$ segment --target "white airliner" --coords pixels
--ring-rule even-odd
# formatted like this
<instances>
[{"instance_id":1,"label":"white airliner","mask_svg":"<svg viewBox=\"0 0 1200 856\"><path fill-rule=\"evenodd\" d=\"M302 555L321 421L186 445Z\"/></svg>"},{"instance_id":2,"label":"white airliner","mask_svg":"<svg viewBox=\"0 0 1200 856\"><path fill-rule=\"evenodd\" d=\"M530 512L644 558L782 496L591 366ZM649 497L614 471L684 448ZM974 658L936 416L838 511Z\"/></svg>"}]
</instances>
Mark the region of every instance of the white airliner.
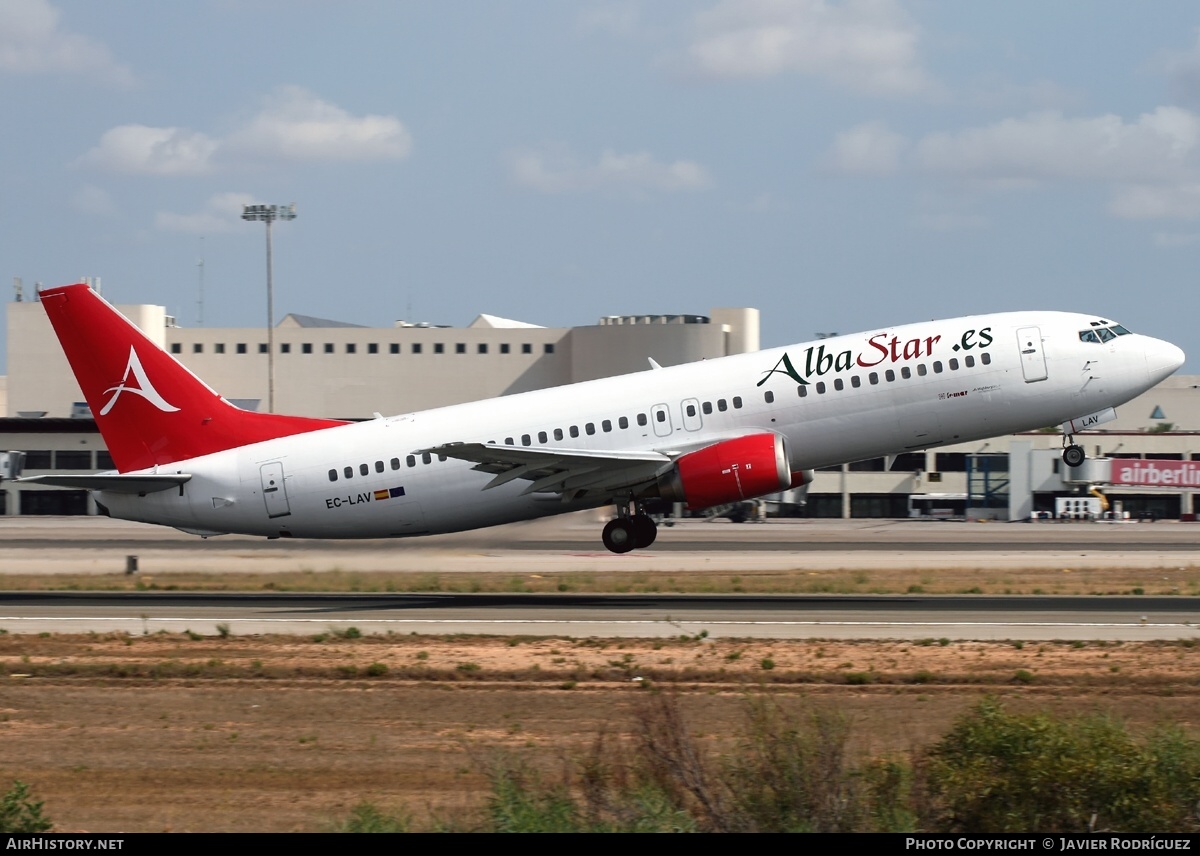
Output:
<instances>
[{"instance_id":1,"label":"white airliner","mask_svg":"<svg viewBox=\"0 0 1200 856\"><path fill-rule=\"evenodd\" d=\"M1077 467L1085 456L1070 434L1115 418L1114 408L1156 385L1184 363L1181 349L1093 315L1047 311L991 314L908 325L357 423L250 412L234 407L152 342L84 283L41 291L41 298L118 470L109 474L33 476L40 483L95 490L98 506L113 517L172 526L202 536L230 533L303 538L403 537L464 530L612 504L617 516L604 527L602 541L614 553L651 545L657 531L648 510L678 500L694 510L756 497L809 483L816 468L1063 424L1064 460Z\"/></svg>"}]
</instances>

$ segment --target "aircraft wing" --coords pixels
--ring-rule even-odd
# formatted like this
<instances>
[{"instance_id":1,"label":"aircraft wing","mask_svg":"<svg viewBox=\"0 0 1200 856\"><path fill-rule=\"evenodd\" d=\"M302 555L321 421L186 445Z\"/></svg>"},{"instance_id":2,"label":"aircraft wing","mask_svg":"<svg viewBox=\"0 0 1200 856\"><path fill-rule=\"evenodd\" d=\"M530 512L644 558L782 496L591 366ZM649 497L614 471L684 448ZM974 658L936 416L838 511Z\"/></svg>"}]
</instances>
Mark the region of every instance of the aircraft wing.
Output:
<instances>
[{"instance_id":1,"label":"aircraft wing","mask_svg":"<svg viewBox=\"0 0 1200 856\"><path fill-rule=\"evenodd\" d=\"M40 475L21 478L15 481L29 483L35 483L58 487L108 491L141 495L166 490L184 484L192 478L191 474L178 473L174 474L128 474L108 473L104 474L52 475Z\"/></svg>"},{"instance_id":2,"label":"aircraft wing","mask_svg":"<svg viewBox=\"0 0 1200 856\"><path fill-rule=\"evenodd\" d=\"M452 443L418 451L475 463L474 470L495 475L483 490L491 489L518 479L531 482L523 491L523 495L534 493L559 493L566 497L577 498L591 492L606 493L650 482L671 465L674 459L671 455L653 451L598 451L472 443Z\"/></svg>"}]
</instances>

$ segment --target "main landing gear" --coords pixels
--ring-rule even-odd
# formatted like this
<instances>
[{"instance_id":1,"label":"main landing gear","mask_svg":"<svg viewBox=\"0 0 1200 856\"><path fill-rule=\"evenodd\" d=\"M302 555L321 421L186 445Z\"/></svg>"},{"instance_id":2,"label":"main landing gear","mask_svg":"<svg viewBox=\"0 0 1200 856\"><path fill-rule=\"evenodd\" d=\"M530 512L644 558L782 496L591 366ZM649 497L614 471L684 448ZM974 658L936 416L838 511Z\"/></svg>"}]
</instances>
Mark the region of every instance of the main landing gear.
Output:
<instances>
[{"instance_id":1,"label":"main landing gear","mask_svg":"<svg viewBox=\"0 0 1200 856\"><path fill-rule=\"evenodd\" d=\"M617 512L618 516L606 524L602 533L602 540L605 547L612 552L620 554L650 546L655 541L657 534L657 523L638 505L634 514L629 515L629 507L627 503L618 505Z\"/></svg>"},{"instance_id":2,"label":"main landing gear","mask_svg":"<svg viewBox=\"0 0 1200 856\"><path fill-rule=\"evenodd\" d=\"M1062 456L1063 461L1071 468L1076 468L1082 465L1086 458L1086 454L1083 448L1074 442L1072 434L1064 434L1064 446Z\"/></svg>"}]
</instances>

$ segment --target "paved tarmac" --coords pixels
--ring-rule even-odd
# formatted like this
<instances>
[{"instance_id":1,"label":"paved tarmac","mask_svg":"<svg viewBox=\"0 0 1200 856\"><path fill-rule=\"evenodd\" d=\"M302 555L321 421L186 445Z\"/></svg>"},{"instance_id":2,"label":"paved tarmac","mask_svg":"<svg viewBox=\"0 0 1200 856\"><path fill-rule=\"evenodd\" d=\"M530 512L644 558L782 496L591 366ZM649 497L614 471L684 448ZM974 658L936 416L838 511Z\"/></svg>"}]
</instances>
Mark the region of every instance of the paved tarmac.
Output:
<instances>
[{"instance_id":1,"label":"paved tarmac","mask_svg":"<svg viewBox=\"0 0 1200 856\"><path fill-rule=\"evenodd\" d=\"M599 547L600 515L587 513L466 533L398 541L290 541L228 536L204 540L164 528L99 518L0 518L0 590L4 573L111 573L124 571L128 556L136 556L142 574L178 571L455 571L537 572L812 570L963 567L990 568L1200 568L1200 525L1169 522L1113 525L1055 523L1021 524L875 520L796 520L750 524L692 521L662 528L653 548L617 556ZM537 635L654 637L705 633L713 637L808 638L1096 639L1144 641L1200 636L1200 598L1154 597L800 596L341 595L189 595L157 592L96 595L74 593L0 594L0 628L10 632L175 631L303 634L354 626L367 633L475 633Z\"/></svg>"},{"instance_id":2,"label":"paved tarmac","mask_svg":"<svg viewBox=\"0 0 1200 856\"><path fill-rule=\"evenodd\" d=\"M1200 567L1200 524L1171 522L1116 524L1080 523L984 523L878 520L784 520L753 524L692 520L659 528L659 538L651 548L622 555L609 554L600 544L601 515L591 511L466 533L397 540L329 541L279 540L232 535L204 539L162 527L101 518L0 517L0 573L111 573L124 571L128 556L136 556L141 573L189 571L238 572L328 571L457 572L624 571L641 572L876 569L975 567L980 569L1089 567L1176 568Z\"/></svg>"}]
</instances>

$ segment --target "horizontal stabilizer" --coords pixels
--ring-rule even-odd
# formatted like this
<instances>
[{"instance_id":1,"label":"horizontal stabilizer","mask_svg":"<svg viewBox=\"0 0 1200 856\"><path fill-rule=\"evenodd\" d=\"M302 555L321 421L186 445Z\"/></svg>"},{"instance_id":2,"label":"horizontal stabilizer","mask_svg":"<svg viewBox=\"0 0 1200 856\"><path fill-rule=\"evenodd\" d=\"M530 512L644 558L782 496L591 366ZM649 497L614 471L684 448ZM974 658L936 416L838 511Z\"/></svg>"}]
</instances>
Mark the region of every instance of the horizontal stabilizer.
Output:
<instances>
[{"instance_id":1,"label":"horizontal stabilizer","mask_svg":"<svg viewBox=\"0 0 1200 856\"><path fill-rule=\"evenodd\" d=\"M34 483L57 487L93 490L103 490L117 493L144 494L162 491L184 484L192 478L191 474L111 474L41 475L22 478L16 481L27 483Z\"/></svg>"}]
</instances>

